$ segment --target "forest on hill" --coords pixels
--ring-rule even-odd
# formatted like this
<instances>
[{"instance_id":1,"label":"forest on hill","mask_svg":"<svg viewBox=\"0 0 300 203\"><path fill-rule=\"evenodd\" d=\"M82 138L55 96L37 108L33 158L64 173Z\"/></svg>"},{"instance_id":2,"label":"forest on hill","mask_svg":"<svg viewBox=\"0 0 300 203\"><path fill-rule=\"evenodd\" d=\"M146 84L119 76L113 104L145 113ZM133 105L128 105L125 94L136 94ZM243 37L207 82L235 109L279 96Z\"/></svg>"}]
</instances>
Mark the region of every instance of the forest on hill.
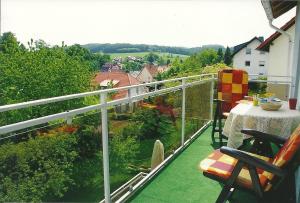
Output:
<instances>
[{"instance_id":1,"label":"forest on hill","mask_svg":"<svg viewBox=\"0 0 300 203\"><path fill-rule=\"evenodd\" d=\"M200 47L194 47L192 48L180 47L164 46L154 45L138 44L120 43L111 44L109 43L102 44L94 43L90 43L92 44L88 44L82 45L83 47L88 49L92 52L94 53L98 52L109 53L124 53L145 52L164 52L168 53L185 55L189 55L200 52L201 51L205 49L212 49L217 50L220 48L225 49L224 46L215 44L209 45L204 45Z\"/></svg>"}]
</instances>

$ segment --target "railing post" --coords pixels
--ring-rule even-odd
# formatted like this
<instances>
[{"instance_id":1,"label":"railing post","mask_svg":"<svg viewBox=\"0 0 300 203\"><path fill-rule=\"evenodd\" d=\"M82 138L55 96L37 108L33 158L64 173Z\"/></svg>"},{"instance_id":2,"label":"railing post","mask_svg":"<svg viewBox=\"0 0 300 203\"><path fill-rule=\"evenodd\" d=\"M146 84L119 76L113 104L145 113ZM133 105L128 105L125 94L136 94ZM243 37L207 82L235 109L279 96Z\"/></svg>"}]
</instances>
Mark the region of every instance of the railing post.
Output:
<instances>
[{"instance_id":1,"label":"railing post","mask_svg":"<svg viewBox=\"0 0 300 203\"><path fill-rule=\"evenodd\" d=\"M212 77L210 91L211 91L210 98L210 120L213 120L213 104L214 90L214 77Z\"/></svg>"},{"instance_id":2,"label":"railing post","mask_svg":"<svg viewBox=\"0 0 300 203\"><path fill-rule=\"evenodd\" d=\"M128 89L128 93L129 103L128 101L129 112L133 113L131 112L133 112L133 107L132 96L135 96L133 95L132 94L132 90L134 89L130 88Z\"/></svg>"},{"instance_id":3,"label":"railing post","mask_svg":"<svg viewBox=\"0 0 300 203\"><path fill-rule=\"evenodd\" d=\"M109 160L108 141L108 123L107 110L106 103L107 93L102 93L101 92L100 97L101 104L104 104L104 105L101 109L101 118L102 134L102 138L103 158L103 162L104 180L105 198L105 202L108 203L112 202L111 201L110 196L110 183L109 164Z\"/></svg>"},{"instance_id":4,"label":"railing post","mask_svg":"<svg viewBox=\"0 0 300 203\"><path fill-rule=\"evenodd\" d=\"M186 95L186 91L185 87L186 81L185 79L182 79L182 123L181 128L182 126L181 139L182 137L181 141L181 145L184 146L185 130L185 112L186 114L185 109Z\"/></svg>"}]
</instances>

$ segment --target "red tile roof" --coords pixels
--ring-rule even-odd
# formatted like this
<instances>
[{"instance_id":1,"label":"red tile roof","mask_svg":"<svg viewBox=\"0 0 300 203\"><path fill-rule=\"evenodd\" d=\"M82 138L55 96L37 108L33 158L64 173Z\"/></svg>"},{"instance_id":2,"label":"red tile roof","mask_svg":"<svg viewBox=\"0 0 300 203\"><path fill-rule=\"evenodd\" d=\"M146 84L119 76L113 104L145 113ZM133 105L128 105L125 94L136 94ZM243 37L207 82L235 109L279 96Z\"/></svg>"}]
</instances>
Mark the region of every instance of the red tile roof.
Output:
<instances>
[{"instance_id":1,"label":"red tile roof","mask_svg":"<svg viewBox=\"0 0 300 203\"><path fill-rule=\"evenodd\" d=\"M152 76L153 77L154 77L158 74L158 70L157 66L149 64L145 65L144 69L145 67Z\"/></svg>"},{"instance_id":2,"label":"red tile roof","mask_svg":"<svg viewBox=\"0 0 300 203\"><path fill-rule=\"evenodd\" d=\"M259 50L264 51L269 51L269 48L272 42L276 39L282 34L278 32L273 33L269 38L268 38L263 42L255 49ZM280 28L280 29L285 31L289 29L289 28L295 24L295 17L293 17L293 18Z\"/></svg>"},{"instance_id":3,"label":"red tile roof","mask_svg":"<svg viewBox=\"0 0 300 203\"><path fill-rule=\"evenodd\" d=\"M121 87L135 85L140 84L140 83L137 79L133 77L129 74L124 72L103 72L101 73L97 73L95 78L95 82L98 84L105 80L115 80L120 81L113 87ZM127 96L127 90L121 90L112 98L117 99L123 98Z\"/></svg>"}]
</instances>

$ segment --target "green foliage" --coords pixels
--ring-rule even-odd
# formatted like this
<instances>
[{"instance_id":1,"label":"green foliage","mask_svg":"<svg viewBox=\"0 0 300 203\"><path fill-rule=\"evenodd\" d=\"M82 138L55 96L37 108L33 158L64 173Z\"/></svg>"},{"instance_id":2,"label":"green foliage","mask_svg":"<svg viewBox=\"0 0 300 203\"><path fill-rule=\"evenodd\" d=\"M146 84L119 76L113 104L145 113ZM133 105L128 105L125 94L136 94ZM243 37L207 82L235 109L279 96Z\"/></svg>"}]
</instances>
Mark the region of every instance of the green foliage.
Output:
<instances>
[{"instance_id":1,"label":"green foliage","mask_svg":"<svg viewBox=\"0 0 300 203\"><path fill-rule=\"evenodd\" d=\"M170 132L170 129L172 129L172 123L169 117L164 115L158 114L160 113L156 110L149 108L140 108L133 116L132 120L136 122L136 126L138 126L140 133L139 131L140 138L146 139L153 138L158 138L163 136L167 136Z\"/></svg>"},{"instance_id":2,"label":"green foliage","mask_svg":"<svg viewBox=\"0 0 300 203\"><path fill-rule=\"evenodd\" d=\"M20 44L17 40L13 33L9 32L5 33L3 33L3 34L0 38L0 52L8 54L13 54L18 53L24 51L25 48L24 45Z\"/></svg>"},{"instance_id":3,"label":"green foliage","mask_svg":"<svg viewBox=\"0 0 300 203\"><path fill-rule=\"evenodd\" d=\"M110 143L110 164L112 168L119 168L123 166L125 166L129 163L133 161L136 156L138 152L139 144L137 141L137 137L131 133L136 131L129 131L134 129L131 128L130 130L128 129L126 133L122 132L119 134L115 134L111 140Z\"/></svg>"},{"instance_id":4,"label":"green foliage","mask_svg":"<svg viewBox=\"0 0 300 203\"><path fill-rule=\"evenodd\" d=\"M70 94L82 92L89 90L91 77L90 66L88 62L72 56L68 55L63 47L56 46L52 48L48 47L43 41L38 41L35 45L31 42L29 50L17 51L12 53L0 52L0 82L1 86L0 91L1 98L0 105L10 104L15 103ZM83 100L79 99L76 100L58 103L54 105L46 105L19 111L10 111L12 112L2 114L0 118L0 123L5 124L18 121L36 116L40 116L61 111L66 109L79 107L83 105Z\"/></svg>"},{"instance_id":5,"label":"green foliage","mask_svg":"<svg viewBox=\"0 0 300 203\"><path fill-rule=\"evenodd\" d=\"M166 65L167 63L167 61L161 56L160 55L157 61L158 65ZM169 61L170 64L170 59L168 59Z\"/></svg>"},{"instance_id":6,"label":"green foliage","mask_svg":"<svg viewBox=\"0 0 300 203\"><path fill-rule=\"evenodd\" d=\"M122 136L125 138L131 137L138 138L141 136L141 125L137 123L130 123L125 127L124 127L122 132Z\"/></svg>"},{"instance_id":7,"label":"green foliage","mask_svg":"<svg viewBox=\"0 0 300 203\"><path fill-rule=\"evenodd\" d=\"M205 74L216 73L220 70L227 68L231 68L229 67L225 64L223 63L219 63L209 66L203 67L201 74Z\"/></svg>"},{"instance_id":8,"label":"green foliage","mask_svg":"<svg viewBox=\"0 0 300 203\"><path fill-rule=\"evenodd\" d=\"M203 51L196 55L196 61L198 61L203 65L201 66L205 66L214 64L218 62L218 56L216 51L212 49L207 49Z\"/></svg>"},{"instance_id":9,"label":"green foliage","mask_svg":"<svg viewBox=\"0 0 300 203\"><path fill-rule=\"evenodd\" d=\"M77 156L77 152L75 151L76 139L74 135L59 134L55 136L37 137L26 142L15 144L5 144L0 147L0 202L19 202L23 201L28 202L32 201L36 202L44 200L47 198L60 197L68 190L70 185L73 182L71 177L72 173L73 164Z\"/></svg>"},{"instance_id":10,"label":"green foliage","mask_svg":"<svg viewBox=\"0 0 300 203\"><path fill-rule=\"evenodd\" d=\"M224 55L224 63L229 66L232 64L232 60L231 51L229 47L227 47Z\"/></svg>"},{"instance_id":11,"label":"green foliage","mask_svg":"<svg viewBox=\"0 0 300 203\"><path fill-rule=\"evenodd\" d=\"M142 69L143 65L141 62L129 61L127 63L126 61L123 65L122 69L126 72L129 73L127 72L134 71L140 71Z\"/></svg>"},{"instance_id":12,"label":"green foliage","mask_svg":"<svg viewBox=\"0 0 300 203\"><path fill-rule=\"evenodd\" d=\"M200 52L206 49L211 49L218 50L218 48L225 48L221 45L204 45L201 47L188 48L180 47L160 46L156 45L136 44L121 43L111 44L108 43L104 44L98 44L95 43L91 44L87 44L82 46L88 49L89 49L94 53L98 52L109 53L124 53L145 52L165 52L173 54L189 55Z\"/></svg>"},{"instance_id":13,"label":"green foliage","mask_svg":"<svg viewBox=\"0 0 300 203\"><path fill-rule=\"evenodd\" d=\"M217 53L218 57L218 60L217 58L218 63L224 62L223 61L224 57L223 50L222 48L219 48Z\"/></svg>"},{"instance_id":14,"label":"green foliage","mask_svg":"<svg viewBox=\"0 0 300 203\"><path fill-rule=\"evenodd\" d=\"M201 74L203 70L203 67L210 66L218 63L219 62L219 58L218 54L215 50L211 49L206 49L199 53L191 56L184 61L183 62L178 58L177 58L173 61L169 70L161 75L161 78L166 79L172 77L177 77L190 75L195 74Z\"/></svg>"},{"instance_id":15,"label":"green foliage","mask_svg":"<svg viewBox=\"0 0 300 203\"><path fill-rule=\"evenodd\" d=\"M101 136L100 132L95 129L98 129L93 126L85 125L83 125L78 131L76 134L78 137L78 152L80 156L80 157L84 158L88 157L92 157L98 152L101 150Z\"/></svg>"},{"instance_id":16,"label":"green foliage","mask_svg":"<svg viewBox=\"0 0 300 203\"><path fill-rule=\"evenodd\" d=\"M72 57L77 59L83 62L88 62L90 63L91 71L99 71L102 66L103 65L111 60L109 55L105 55L98 53L94 54L90 52L91 51L85 48L84 48L78 44L76 44L66 48L66 53Z\"/></svg>"},{"instance_id":17,"label":"green foliage","mask_svg":"<svg viewBox=\"0 0 300 203\"><path fill-rule=\"evenodd\" d=\"M152 64L158 60L159 58L160 57L156 54L152 52L149 53L149 54L144 57L146 61L150 63L151 64Z\"/></svg>"}]
</instances>

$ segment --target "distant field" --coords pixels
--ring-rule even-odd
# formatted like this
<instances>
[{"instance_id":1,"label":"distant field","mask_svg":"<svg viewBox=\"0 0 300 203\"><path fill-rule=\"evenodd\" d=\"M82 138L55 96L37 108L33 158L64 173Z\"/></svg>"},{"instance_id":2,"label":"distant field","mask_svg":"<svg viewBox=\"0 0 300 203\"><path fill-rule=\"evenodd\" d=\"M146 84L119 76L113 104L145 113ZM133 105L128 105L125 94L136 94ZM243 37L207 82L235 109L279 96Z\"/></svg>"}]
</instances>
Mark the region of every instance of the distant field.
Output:
<instances>
[{"instance_id":1,"label":"distant field","mask_svg":"<svg viewBox=\"0 0 300 203\"><path fill-rule=\"evenodd\" d=\"M112 57L110 58L119 57L126 58L128 56L142 57L150 53L151 52L135 52L131 53L105 53L108 54ZM171 61L173 59L171 58L176 58L178 56L180 58L185 58L189 56L187 55L175 54L163 52L152 52L158 55L163 57L164 59L168 59L168 57Z\"/></svg>"}]
</instances>

